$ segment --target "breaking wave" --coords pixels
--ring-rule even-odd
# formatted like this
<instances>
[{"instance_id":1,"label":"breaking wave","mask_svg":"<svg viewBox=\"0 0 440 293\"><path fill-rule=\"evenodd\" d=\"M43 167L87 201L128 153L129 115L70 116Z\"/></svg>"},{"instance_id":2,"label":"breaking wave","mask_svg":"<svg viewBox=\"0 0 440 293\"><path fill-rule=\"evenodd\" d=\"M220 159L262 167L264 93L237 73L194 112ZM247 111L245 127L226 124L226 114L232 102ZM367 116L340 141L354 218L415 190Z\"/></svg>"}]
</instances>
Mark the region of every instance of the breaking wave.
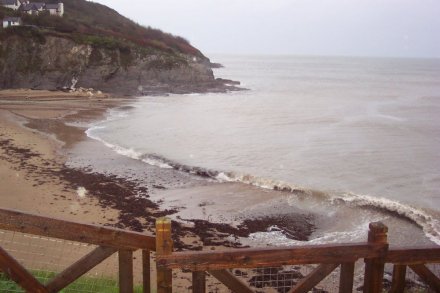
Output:
<instances>
[{"instance_id":1,"label":"breaking wave","mask_svg":"<svg viewBox=\"0 0 440 293\"><path fill-rule=\"evenodd\" d=\"M432 241L438 245L440 245L440 221L421 209L413 207L409 205L385 198L366 195L361 195L350 193L346 193L340 196L333 196L331 200L334 201L341 201L347 204L353 205L357 207L369 207L378 209L404 218L412 222L422 228L426 236Z\"/></svg>"},{"instance_id":2,"label":"breaking wave","mask_svg":"<svg viewBox=\"0 0 440 293\"><path fill-rule=\"evenodd\" d=\"M330 202L336 205L345 204L356 207L372 208L404 218L412 222L421 228L427 237L436 244L440 245L440 221L424 210L393 200L385 198L351 193L330 194L303 188L299 186L276 180L264 178L247 174L243 174L231 172L220 171L199 167L184 165L154 154L143 154L131 148L125 148L108 142L92 134L95 130L106 128L103 126L95 126L90 128L86 132L87 136L91 138L99 141L114 151L119 154L136 160L140 160L145 163L162 168L173 169L220 182L234 182L246 184L266 189L290 193L308 195L312 196L317 195L323 196ZM359 234L359 230L350 232L339 232L331 233L317 239L309 240L315 243L327 243L350 238L351 233ZM269 231L262 234L255 234L251 236L262 241L264 237L279 238L280 243L287 242L292 243L290 239L284 240L279 231Z\"/></svg>"},{"instance_id":3,"label":"breaking wave","mask_svg":"<svg viewBox=\"0 0 440 293\"><path fill-rule=\"evenodd\" d=\"M354 230L348 231L327 232L320 236L312 239L308 240L308 244L317 245L321 244L340 243L349 243L354 239L358 239L362 237L367 234L368 230L368 225L371 220L366 220L362 225L358 225ZM274 226L269 228L268 232L259 232L253 233L249 235L249 239L251 240L253 245L257 244L262 247L269 245L282 246L299 245L303 245L304 241L294 240L286 236L286 234L279 227Z\"/></svg>"}]
</instances>

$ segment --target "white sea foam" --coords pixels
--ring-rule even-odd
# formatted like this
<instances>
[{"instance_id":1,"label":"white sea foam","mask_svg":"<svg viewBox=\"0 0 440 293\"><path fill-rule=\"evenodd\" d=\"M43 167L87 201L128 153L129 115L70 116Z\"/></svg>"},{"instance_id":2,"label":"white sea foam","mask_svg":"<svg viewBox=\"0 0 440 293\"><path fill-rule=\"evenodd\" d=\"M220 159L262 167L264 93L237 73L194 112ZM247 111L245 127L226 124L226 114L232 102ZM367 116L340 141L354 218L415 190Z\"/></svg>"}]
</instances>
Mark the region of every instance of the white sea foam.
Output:
<instances>
[{"instance_id":1,"label":"white sea foam","mask_svg":"<svg viewBox=\"0 0 440 293\"><path fill-rule=\"evenodd\" d=\"M312 245L335 243L348 243L358 241L363 238L364 238L368 231L368 226L371 219L367 219L361 224L356 226L353 230L349 231L340 231L326 232L322 234L316 235L312 235L311 239L307 241L307 244L314 244ZM304 241L300 241L288 238L282 230L275 226L271 226L266 232L259 232L253 233L249 235L249 240L253 242L252 245L259 245L264 246L268 245L285 246L290 246L301 245L305 243Z\"/></svg>"},{"instance_id":2,"label":"white sea foam","mask_svg":"<svg viewBox=\"0 0 440 293\"><path fill-rule=\"evenodd\" d=\"M92 134L93 130L105 128L101 126L95 126L86 131L87 136L93 139L101 142L107 147L119 154L130 158L138 160L141 159L142 153L138 152L131 148L125 148L115 144L110 143L104 140L99 137Z\"/></svg>"},{"instance_id":3,"label":"white sea foam","mask_svg":"<svg viewBox=\"0 0 440 293\"><path fill-rule=\"evenodd\" d=\"M426 236L432 241L439 245L440 245L440 221L421 209L389 199L381 197L375 197L367 195L360 195L352 193L346 193L340 196L333 196L331 200L341 200L352 205L360 207L373 207L381 209L388 212L397 214L410 220L422 228Z\"/></svg>"},{"instance_id":4,"label":"white sea foam","mask_svg":"<svg viewBox=\"0 0 440 293\"><path fill-rule=\"evenodd\" d=\"M289 246L302 245L306 242L290 239L281 231L270 231L268 232L259 232L253 233L249 235L249 239L256 244L263 246L269 245L284 246ZM361 235L365 236L368 230L368 224L363 230L332 232L326 233L321 237L310 239L306 244L314 244L312 245L335 243L340 243L342 242L347 243L353 241L353 239L359 239Z\"/></svg>"},{"instance_id":5,"label":"white sea foam","mask_svg":"<svg viewBox=\"0 0 440 293\"><path fill-rule=\"evenodd\" d=\"M156 166L161 168L172 169L173 167L166 163L160 160L155 159L153 158L147 157L142 159L143 162L153 166Z\"/></svg>"},{"instance_id":6,"label":"white sea foam","mask_svg":"<svg viewBox=\"0 0 440 293\"><path fill-rule=\"evenodd\" d=\"M285 191L291 192L298 191L303 191L304 189L298 186L286 183L286 182L270 179L260 177L247 174L236 173L232 172L217 172L217 174L214 178L221 182L238 182L251 185L262 188L267 189Z\"/></svg>"},{"instance_id":7,"label":"white sea foam","mask_svg":"<svg viewBox=\"0 0 440 293\"><path fill-rule=\"evenodd\" d=\"M371 207L378 208L386 212L393 213L406 218L422 228L426 236L432 241L440 245L440 221L423 210L404 203L389 199L380 197L375 197L367 195L360 195L352 193L346 193L339 195L327 195L328 200L335 204L339 204L341 200L345 203L359 207ZM300 192L306 194L313 194L312 190L307 190L298 186L289 184L281 181L266 179L249 175L236 175L231 172L227 173L223 172L219 172L216 178L221 181L232 182L239 182L259 187L288 192ZM354 235L352 233L357 234L362 233L368 230L368 222L366 222L363 229L350 232L336 232L330 233L318 238L309 241L316 244L323 243L335 242L352 239ZM286 241L279 238L280 244ZM286 238L284 235L280 238ZM264 236L256 234L260 237Z\"/></svg>"}]
</instances>

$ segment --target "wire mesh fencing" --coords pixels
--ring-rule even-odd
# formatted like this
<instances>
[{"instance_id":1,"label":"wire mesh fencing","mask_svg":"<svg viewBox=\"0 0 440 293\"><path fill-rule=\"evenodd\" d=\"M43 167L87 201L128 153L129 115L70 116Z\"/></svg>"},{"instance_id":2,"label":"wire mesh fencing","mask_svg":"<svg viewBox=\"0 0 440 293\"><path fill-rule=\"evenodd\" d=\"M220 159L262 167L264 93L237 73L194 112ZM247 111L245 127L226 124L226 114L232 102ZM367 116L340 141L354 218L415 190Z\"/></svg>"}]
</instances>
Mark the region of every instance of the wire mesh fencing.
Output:
<instances>
[{"instance_id":1,"label":"wire mesh fencing","mask_svg":"<svg viewBox=\"0 0 440 293\"><path fill-rule=\"evenodd\" d=\"M87 254L94 250L98 246L89 244L39 236L10 231L0 230L0 246L12 256L35 277L43 284L47 284L51 279ZM60 292L90 293L88 292L119 292L118 273L118 254L115 253L64 289ZM142 276L142 257L140 251L135 253L133 258L134 272L135 292L141 292ZM23 292L25 291L12 281L4 274L0 272L0 292Z\"/></svg>"},{"instance_id":2,"label":"wire mesh fencing","mask_svg":"<svg viewBox=\"0 0 440 293\"><path fill-rule=\"evenodd\" d=\"M249 288L258 293L287 293L301 281L316 269L318 265L297 265L293 266L269 267L262 268L244 269L237 268L229 270L232 274L248 286ZM309 291L316 293L335 292L339 292L340 278L340 267L337 268L312 289ZM183 270L173 270L173 292L186 293L192 292L192 272ZM405 293L419 293L423 292L430 293L436 292L432 289L430 289L411 269L407 269L406 280ZM353 287L353 293L363 292L364 274L364 261L360 260L355 263ZM206 292L211 293L225 293L232 292L223 284L208 273L205 273L206 279ZM391 288L392 273L393 265L387 264L383 282L385 293ZM430 264L428 266L435 275L440 276L440 264Z\"/></svg>"},{"instance_id":3,"label":"wire mesh fencing","mask_svg":"<svg viewBox=\"0 0 440 293\"><path fill-rule=\"evenodd\" d=\"M287 266L246 269L238 268L229 270L235 277L247 285L248 287L256 292L267 293L287 293L297 284L317 267L317 265L306 265L302 266ZM192 276L190 271L173 270L173 292L192 292ZM339 281L339 269L336 269L313 289L313 292L337 292ZM205 273L206 277L206 286L207 292L214 293L232 292L222 283L208 273Z\"/></svg>"},{"instance_id":4,"label":"wire mesh fencing","mask_svg":"<svg viewBox=\"0 0 440 293\"><path fill-rule=\"evenodd\" d=\"M428 286L410 267L407 267L405 277L405 292L408 293L431 293L438 292ZM394 268L392 264L386 264L385 266L383 286L385 291L391 289L392 284L393 268ZM433 274L438 278L440 278L440 264L428 264L426 265Z\"/></svg>"}]
</instances>

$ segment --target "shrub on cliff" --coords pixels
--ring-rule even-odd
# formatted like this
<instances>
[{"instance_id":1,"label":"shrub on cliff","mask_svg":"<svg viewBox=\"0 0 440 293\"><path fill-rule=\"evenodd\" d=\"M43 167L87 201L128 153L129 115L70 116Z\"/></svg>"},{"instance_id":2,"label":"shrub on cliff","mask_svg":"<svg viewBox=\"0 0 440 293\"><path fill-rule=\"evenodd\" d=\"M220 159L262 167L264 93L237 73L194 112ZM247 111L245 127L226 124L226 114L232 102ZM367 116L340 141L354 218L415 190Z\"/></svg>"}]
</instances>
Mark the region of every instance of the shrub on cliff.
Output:
<instances>
[{"instance_id":1,"label":"shrub on cliff","mask_svg":"<svg viewBox=\"0 0 440 293\"><path fill-rule=\"evenodd\" d=\"M76 27L75 23L67 19L52 15L46 12L44 12L37 15L33 15L23 14L22 19L23 23L27 25L34 25L39 27L43 29L51 29L60 32L68 33L72 33L76 31Z\"/></svg>"},{"instance_id":2,"label":"shrub on cliff","mask_svg":"<svg viewBox=\"0 0 440 293\"><path fill-rule=\"evenodd\" d=\"M0 7L0 21L1 21L6 17L19 17L21 16L19 12L12 9L1 6ZM0 31L2 28L2 23L0 23Z\"/></svg>"},{"instance_id":3,"label":"shrub on cliff","mask_svg":"<svg viewBox=\"0 0 440 293\"><path fill-rule=\"evenodd\" d=\"M106 38L107 41L114 39L121 39L141 47L154 49L171 53L182 53L196 56L203 57L202 53L191 45L188 41L183 38L172 35L150 27L144 27L121 15L116 11L104 5L83 0L71 0L64 1L65 13L63 17L59 17L47 15L34 16L24 15L22 20L27 24L34 25L59 32L63 33L78 34L89 36L97 36L97 42L104 41L98 37ZM58 3L58 0L46 0L47 3ZM112 45L110 41L110 44L103 42L102 46Z\"/></svg>"},{"instance_id":4,"label":"shrub on cliff","mask_svg":"<svg viewBox=\"0 0 440 293\"><path fill-rule=\"evenodd\" d=\"M0 31L0 40L3 40L7 38L12 36L16 36L28 41L33 40L40 44L44 44L46 41L45 35L37 28L26 26L13 26L7 28Z\"/></svg>"}]
</instances>

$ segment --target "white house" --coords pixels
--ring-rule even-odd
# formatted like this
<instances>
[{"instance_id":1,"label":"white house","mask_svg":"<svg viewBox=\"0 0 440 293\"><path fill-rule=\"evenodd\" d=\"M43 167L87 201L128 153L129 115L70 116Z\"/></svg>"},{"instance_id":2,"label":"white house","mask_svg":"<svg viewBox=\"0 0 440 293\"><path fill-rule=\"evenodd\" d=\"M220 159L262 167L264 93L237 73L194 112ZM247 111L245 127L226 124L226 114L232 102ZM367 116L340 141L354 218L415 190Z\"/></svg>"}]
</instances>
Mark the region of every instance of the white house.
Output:
<instances>
[{"instance_id":1,"label":"white house","mask_svg":"<svg viewBox=\"0 0 440 293\"><path fill-rule=\"evenodd\" d=\"M64 14L64 4L62 3L48 4L41 2L31 2L27 1L27 2L22 4L19 9L21 11L25 13L33 15L37 15L44 11L48 11L51 15L63 16Z\"/></svg>"},{"instance_id":2,"label":"white house","mask_svg":"<svg viewBox=\"0 0 440 293\"><path fill-rule=\"evenodd\" d=\"M55 4L46 4L44 9L47 11L49 11L50 15L52 15L63 16L64 12L64 4L62 3L57 3Z\"/></svg>"},{"instance_id":3,"label":"white house","mask_svg":"<svg viewBox=\"0 0 440 293\"><path fill-rule=\"evenodd\" d=\"M5 28L13 26L18 26L22 24L21 18L17 17L7 17L3 19L3 28Z\"/></svg>"}]
</instances>

